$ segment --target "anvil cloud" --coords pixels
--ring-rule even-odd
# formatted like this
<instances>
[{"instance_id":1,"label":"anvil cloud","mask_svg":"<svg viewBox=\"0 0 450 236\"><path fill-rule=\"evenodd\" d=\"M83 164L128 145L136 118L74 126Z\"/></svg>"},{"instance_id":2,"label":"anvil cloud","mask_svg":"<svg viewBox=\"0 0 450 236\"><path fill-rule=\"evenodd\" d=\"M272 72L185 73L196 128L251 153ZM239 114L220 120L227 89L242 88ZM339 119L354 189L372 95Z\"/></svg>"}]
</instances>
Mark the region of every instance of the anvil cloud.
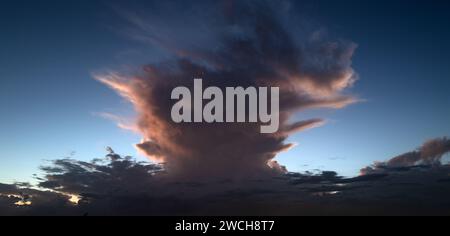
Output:
<instances>
[{"instance_id":1,"label":"anvil cloud","mask_svg":"<svg viewBox=\"0 0 450 236\"><path fill-rule=\"evenodd\" d=\"M174 176L193 177L232 177L241 178L272 175L286 170L273 161L278 152L287 150L294 145L284 142L293 133L323 124L324 120L320 118L291 122L291 118L296 112L313 108L328 108L339 109L357 101L354 97L344 94L345 90L353 85L357 77L351 66L351 60L356 47L355 43L338 40L329 40L323 35L312 31L309 37L293 35L284 23L283 14L290 14L274 2L264 1L219 1L214 3L198 2L197 7L209 13L184 19L170 17L185 9L175 8L168 10L167 19L160 15L158 19L162 24L151 21L151 16L127 13L121 14L129 20L134 38L143 39L166 51L171 55L170 59L145 66L143 70L131 76L114 73L97 75L96 78L116 91L133 104L138 116L137 129L143 137L143 142L137 145L138 149L154 160L165 162L168 172ZM173 103L170 98L171 91L176 87L183 86L192 89L193 78L203 78L204 87L214 86L222 89L228 87L280 87L280 130L273 134L260 134L261 123L211 124L201 123L175 124L170 117ZM175 29L189 30L190 34L202 33L208 40L202 45L180 36ZM201 27L195 24L202 21Z\"/></svg>"}]
</instances>

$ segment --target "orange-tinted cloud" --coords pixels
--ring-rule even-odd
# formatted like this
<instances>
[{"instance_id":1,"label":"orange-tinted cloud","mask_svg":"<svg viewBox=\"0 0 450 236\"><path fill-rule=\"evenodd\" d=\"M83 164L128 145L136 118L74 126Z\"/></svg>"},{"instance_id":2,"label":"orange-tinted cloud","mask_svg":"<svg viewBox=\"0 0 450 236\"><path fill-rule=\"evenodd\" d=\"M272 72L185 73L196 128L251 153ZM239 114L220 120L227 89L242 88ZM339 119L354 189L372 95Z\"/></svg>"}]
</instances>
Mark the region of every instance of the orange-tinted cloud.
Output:
<instances>
[{"instance_id":1,"label":"orange-tinted cloud","mask_svg":"<svg viewBox=\"0 0 450 236\"><path fill-rule=\"evenodd\" d=\"M338 109L358 101L354 97L342 94L344 90L352 86L357 77L351 66L351 60L356 47L354 43L342 41L331 41L319 36L303 39L295 37L284 24L272 1L232 1L234 4L208 3L203 2L199 9L207 8L214 13L214 19L207 19L201 13L184 19L171 17L182 9L172 9L166 14L169 19L163 20L164 16L159 15L156 21L148 21L135 14L124 14L134 29L134 37L152 39L147 41L171 53L172 59L160 63L145 66L143 71L131 77L114 73L96 76L98 80L110 87L133 104L138 116L136 127L143 137L143 142L137 145L138 149L153 159L167 163L166 168L173 176L194 177L242 177L271 175L274 171L269 166L284 172L284 168L272 161L279 152L289 149L293 146L284 142L293 133L320 126L324 123L324 119L313 119L291 123L290 119L295 112L313 108L327 108ZM260 134L259 123L187 124L177 124L172 121L170 116L173 103L170 99L172 89L179 86L192 88L194 78L203 78L204 87L215 86L220 88L231 87L260 87L273 86L280 87L280 132L273 134ZM189 40L198 33L204 34L208 39L203 46ZM195 22L203 22L200 33ZM183 34L171 29L179 29Z\"/></svg>"},{"instance_id":2,"label":"orange-tinted cloud","mask_svg":"<svg viewBox=\"0 0 450 236\"><path fill-rule=\"evenodd\" d=\"M419 148L417 150L402 154L391 159L386 162L378 162L371 166L362 169L361 172L364 175L373 173L386 172L392 169L408 169L412 167L419 166L440 166L442 163L442 159L444 155L450 152L450 140L446 137L429 140L426 142Z\"/></svg>"}]
</instances>

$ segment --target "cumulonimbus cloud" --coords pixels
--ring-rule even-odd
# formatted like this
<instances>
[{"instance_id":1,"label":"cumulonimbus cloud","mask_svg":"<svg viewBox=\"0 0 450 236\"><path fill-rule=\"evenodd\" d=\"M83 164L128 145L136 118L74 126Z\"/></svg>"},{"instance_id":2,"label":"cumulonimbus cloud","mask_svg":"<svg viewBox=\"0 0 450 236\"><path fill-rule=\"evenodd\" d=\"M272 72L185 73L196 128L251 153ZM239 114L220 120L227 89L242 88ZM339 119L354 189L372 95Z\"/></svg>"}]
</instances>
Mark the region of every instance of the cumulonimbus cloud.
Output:
<instances>
[{"instance_id":1,"label":"cumulonimbus cloud","mask_svg":"<svg viewBox=\"0 0 450 236\"><path fill-rule=\"evenodd\" d=\"M331 41L319 36L301 38L294 36L270 1L219 1L212 3L201 2L200 9L207 9L215 14L213 18L205 18L205 14L185 19L171 17L184 9L170 9L165 22L164 16L158 15L158 22L146 21L146 17L134 14L123 14L134 29L134 38L145 39L154 45L168 51L172 58L162 62L145 66L143 70L130 77L116 73L97 75L97 79L113 89L133 104L138 116L137 130L143 137L142 143L136 145L139 150L154 160L166 163L167 170L173 175L190 176L231 176L238 177L259 176L286 170L272 161L279 152L288 150L293 144L284 143L288 136L295 132L318 126L324 123L324 119L314 119L290 123L291 116L301 110L315 108L329 108L338 109L358 101L352 96L343 94L344 90L352 86L358 77L351 66L352 56L356 48L356 44L339 40ZM170 98L171 90L179 86L193 88L193 78L203 78L204 87L213 86L221 88L230 87L252 87L273 86L280 87L280 131L273 134L260 134L259 123L219 124L175 124L170 117L173 102ZM209 40L204 46L187 42L189 38L178 34L175 29L192 34L205 34ZM203 22L200 28L195 22Z\"/></svg>"}]
</instances>

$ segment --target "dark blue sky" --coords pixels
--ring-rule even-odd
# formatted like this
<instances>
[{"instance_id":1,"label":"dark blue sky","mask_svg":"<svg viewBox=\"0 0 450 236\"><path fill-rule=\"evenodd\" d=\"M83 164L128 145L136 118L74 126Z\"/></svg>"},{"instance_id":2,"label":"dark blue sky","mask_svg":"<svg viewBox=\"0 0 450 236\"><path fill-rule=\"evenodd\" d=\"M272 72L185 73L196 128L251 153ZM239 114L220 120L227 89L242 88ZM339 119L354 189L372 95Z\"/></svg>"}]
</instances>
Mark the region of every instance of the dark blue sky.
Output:
<instances>
[{"instance_id":1,"label":"dark blue sky","mask_svg":"<svg viewBox=\"0 0 450 236\"><path fill-rule=\"evenodd\" d=\"M92 73L129 66L137 66L156 60L163 55L154 48L132 40L120 33L121 20L113 10L116 5L133 7L146 4L133 1L133 6L125 1L29 1L2 1L0 9L0 106L1 110L0 123L0 182L5 181L28 179L45 159L54 159L76 151L76 158L87 159L102 155L105 146L112 146L120 153L137 155L132 146L141 137L116 128L114 123L100 117L95 113L108 112L133 115L130 107L112 92L93 79ZM295 1L293 8L298 11L315 26L323 27L338 37L353 41L359 45L353 62L360 79L351 91L367 101L338 111L317 111L331 121L328 125L291 137L301 146L280 157L281 162L293 170L303 170L316 168L337 170L345 175L355 175L360 168L378 160L384 160L413 149L427 139L450 135L450 43L450 13L450 3L446 1L334 1ZM291 22L293 29L300 22Z\"/></svg>"}]
</instances>

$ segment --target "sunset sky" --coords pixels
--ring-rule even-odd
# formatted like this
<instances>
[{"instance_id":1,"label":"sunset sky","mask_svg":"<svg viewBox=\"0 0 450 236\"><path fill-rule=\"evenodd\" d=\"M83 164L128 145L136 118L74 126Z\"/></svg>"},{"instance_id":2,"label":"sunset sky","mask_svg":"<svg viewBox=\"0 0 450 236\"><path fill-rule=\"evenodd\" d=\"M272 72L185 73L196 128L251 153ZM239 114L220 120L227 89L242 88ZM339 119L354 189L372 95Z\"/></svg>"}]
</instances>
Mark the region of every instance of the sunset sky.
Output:
<instances>
[{"instance_id":1,"label":"sunset sky","mask_svg":"<svg viewBox=\"0 0 450 236\"><path fill-rule=\"evenodd\" d=\"M2 1L0 9L0 111L0 182L32 181L32 174L39 173L38 167L53 159L70 156L82 161L104 156L106 146L112 146L117 153L136 156L141 160L147 160L132 146L141 140L141 135L117 127L117 119L107 119L106 114L113 114L133 120L136 115L131 105L93 77L98 74L119 70L132 71L144 65L158 62L171 56L166 51L150 43L137 39L128 30L124 12L142 12L153 7L151 1L51 1ZM342 175L351 177L359 174L360 169L377 161L383 161L419 147L426 140L450 135L450 32L448 28L450 21L450 3L446 1L358 1L354 0L330 1L297 1L283 6L301 16L297 21L289 21L286 26L295 33L298 26L314 32L327 32L331 38L355 42L358 46L352 59L352 66L359 78L353 86L344 92L358 97L359 102L338 110L317 109L295 114L296 119L324 118L327 122L324 126L295 134L288 139L298 144L294 149L278 156L277 160L291 171L333 170ZM184 44L183 38L205 40L201 37L202 31L185 32L181 29L175 29L180 36L175 43ZM173 14L174 21L183 15ZM176 6L182 8L183 2Z\"/></svg>"}]
</instances>

